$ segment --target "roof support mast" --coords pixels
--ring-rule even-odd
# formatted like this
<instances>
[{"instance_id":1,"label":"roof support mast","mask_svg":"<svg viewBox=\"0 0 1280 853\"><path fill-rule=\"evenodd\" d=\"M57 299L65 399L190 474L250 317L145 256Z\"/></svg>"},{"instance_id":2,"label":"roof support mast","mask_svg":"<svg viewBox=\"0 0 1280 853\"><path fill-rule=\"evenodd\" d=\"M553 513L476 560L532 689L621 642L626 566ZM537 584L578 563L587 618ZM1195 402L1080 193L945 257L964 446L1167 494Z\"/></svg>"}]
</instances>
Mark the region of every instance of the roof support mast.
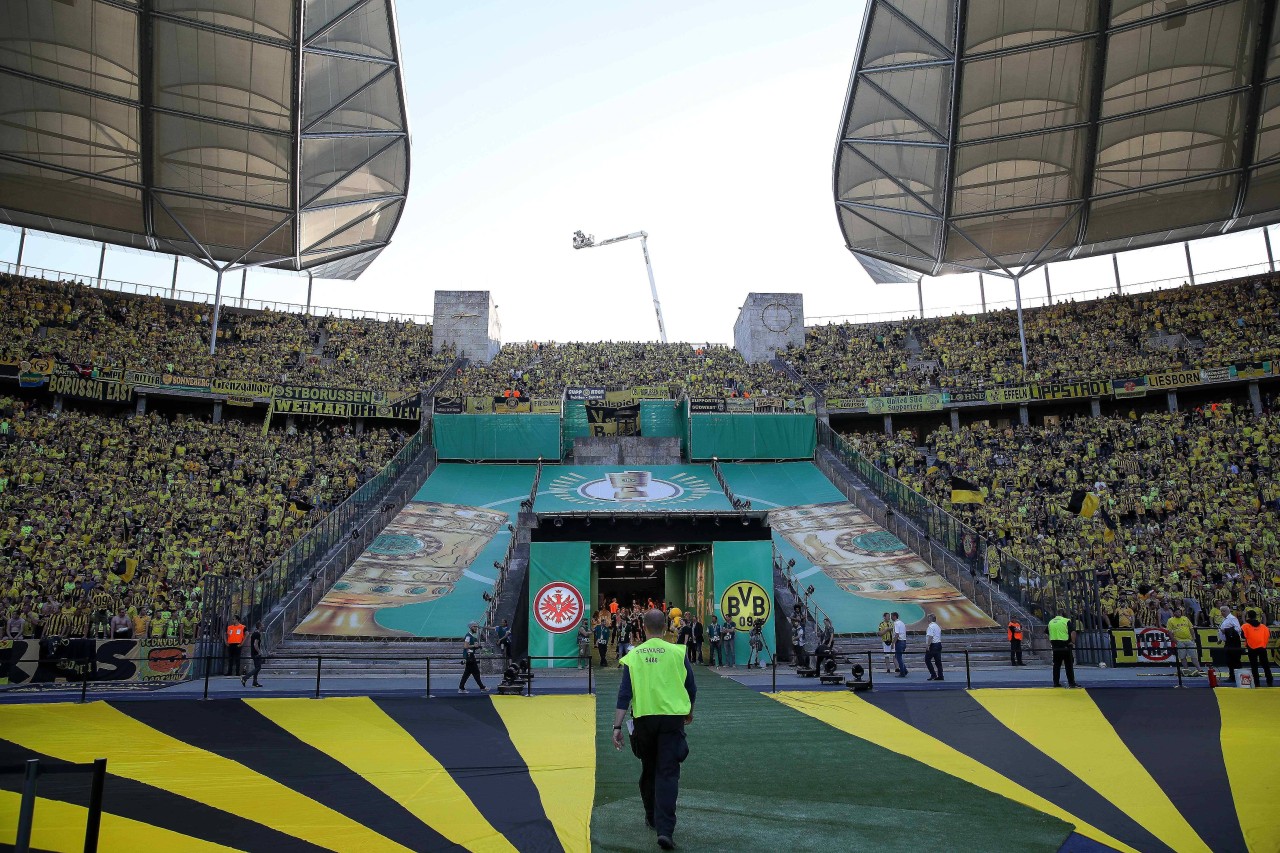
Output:
<instances>
[{"instance_id":1,"label":"roof support mast","mask_svg":"<svg viewBox=\"0 0 1280 853\"><path fill-rule=\"evenodd\" d=\"M597 247L636 238L640 238L661 342L665 344L668 340L647 245L648 232L640 231L596 242L593 235L587 235L580 230L574 233L573 240L573 249L579 249Z\"/></svg>"}]
</instances>

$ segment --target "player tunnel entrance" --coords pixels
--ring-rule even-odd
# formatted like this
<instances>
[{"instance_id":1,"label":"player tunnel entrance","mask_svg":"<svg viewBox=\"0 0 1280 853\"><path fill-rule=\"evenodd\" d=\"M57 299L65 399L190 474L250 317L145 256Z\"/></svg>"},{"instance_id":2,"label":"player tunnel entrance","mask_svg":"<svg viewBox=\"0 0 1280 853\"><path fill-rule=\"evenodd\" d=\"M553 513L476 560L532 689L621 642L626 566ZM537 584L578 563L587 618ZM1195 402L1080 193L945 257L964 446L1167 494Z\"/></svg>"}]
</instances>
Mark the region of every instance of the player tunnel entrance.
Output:
<instances>
[{"instance_id":1,"label":"player tunnel entrance","mask_svg":"<svg viewBox=\"0 0 1280 853\"><path fill-rule=\"evenodd\" d=\"M530 559L525 598L527 619L523 626L529 655L550 658L575 654L577 627L609 611L615 602L619 609L663 604L694 612L706 623L713 613L722 620L728 615L772 620L773 572L773 544L765 512L700 513L674 512L644 513L613 513L540 514L531 536ZM567 661L547 666L570 666Z\"/></svg>"}]
</instances>

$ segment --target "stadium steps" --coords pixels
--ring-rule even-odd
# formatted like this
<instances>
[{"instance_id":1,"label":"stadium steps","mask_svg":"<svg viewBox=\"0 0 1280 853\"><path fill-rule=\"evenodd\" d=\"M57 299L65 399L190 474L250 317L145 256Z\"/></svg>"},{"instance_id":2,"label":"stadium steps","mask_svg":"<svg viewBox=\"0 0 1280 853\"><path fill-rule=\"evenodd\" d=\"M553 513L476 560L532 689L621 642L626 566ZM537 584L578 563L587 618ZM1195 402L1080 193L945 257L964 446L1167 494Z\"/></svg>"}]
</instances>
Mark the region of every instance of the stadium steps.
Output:
<instances>
[{"instance_id":1,"label":"stadium steps","mask_svg":"<svg viewBox=\"0 0 1280 853\"><path fill-rule=\"evenodd\" d=\"M460 647L458 640L394 640L330 641L290 638L274 650L264 662L263 676L288 677L315 677L319 656L322 677L399 678L426 676L426 660L429 656L432 675L460 675L462 670ZM481 671L498 671L496 662L485 661Z\"/></svg>"}]
</instances>

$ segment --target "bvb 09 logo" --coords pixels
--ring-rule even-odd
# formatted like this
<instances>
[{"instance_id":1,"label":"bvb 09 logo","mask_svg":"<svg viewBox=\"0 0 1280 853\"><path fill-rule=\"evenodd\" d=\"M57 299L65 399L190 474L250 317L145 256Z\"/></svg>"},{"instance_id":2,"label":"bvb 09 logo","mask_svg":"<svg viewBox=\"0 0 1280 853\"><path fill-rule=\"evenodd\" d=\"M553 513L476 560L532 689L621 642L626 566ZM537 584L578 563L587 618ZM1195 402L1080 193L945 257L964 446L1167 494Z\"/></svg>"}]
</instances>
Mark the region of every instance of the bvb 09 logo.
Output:
<instances>
[{"instance_id":1,"label":"bvb 09 logo","mask_svg":"<svg viewBox=\"0 0 1280 853\"><path fill-rule=\"evenodd\" d=\"M725 620L734 624L737 630L748 631L758 622L762 622L768 619L771 611L771 598L762 586L753 582L739 581L730 585L721 596L720 608Z\"/></svg>"}]
</instances>

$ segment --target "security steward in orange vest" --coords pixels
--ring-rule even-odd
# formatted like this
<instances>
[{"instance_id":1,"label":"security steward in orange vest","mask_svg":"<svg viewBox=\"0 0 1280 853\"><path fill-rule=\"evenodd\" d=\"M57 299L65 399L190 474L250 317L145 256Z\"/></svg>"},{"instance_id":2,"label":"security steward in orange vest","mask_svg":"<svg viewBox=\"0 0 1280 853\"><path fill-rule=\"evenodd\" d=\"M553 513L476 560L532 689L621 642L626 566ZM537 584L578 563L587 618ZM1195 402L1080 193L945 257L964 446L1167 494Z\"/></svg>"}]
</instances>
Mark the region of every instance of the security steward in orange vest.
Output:
<instances>
[{"instance_id":1,"label":"security steward in orange vest","mask_svg":"<svg viewBox=\"0 0 1280 853\"><path fill-rule=\"evenodd\" d=\"M1241 628L1252 673L1254 686L1259 686L1259 664L1264 669L1267 687L1273 687L1273 677L1269 657L1270 628L1260 621L1256 612L1251 610L1246 613L1246 619Z\"/></svg>"},{"instance_id":2,"label":"security steward in orange vest","mask_svg":"<svg viewBox=\"0 0 1280 853\"><path fill-rule=\"evenodd\" d=\"M1008 625L1008 638L1010 645L1010 658L1012 666L1026 666L1022 659L1022 646L1023 634L1022 627L1018 619L1012 618Z\"/></svg>"},{"instance_id":3,"label":"security steward in orange vest","mask_svg":"<svg viewBox=\"0 0 1280 853\"><path fill-rule=\"evenodd\" d=\"M226 675L238 677L241 673L241 651L245 636L245 626L237 616L227 627L226 632L227 658L227 670Z\"/></svg>"},{"instance_id":4,"label":"security steward in orange vest","mask_svg":"<svg viewBox=\"0 0 1280 853\"><path fill-rule=\"evenodd\" d=\"M612 737L615 749L622 750L623 724L629 708L634 718L629 725L632 751L643 762L639 785L648 826L656 831L658 846L665 851L675 849L673 838L675 828L680 766L689 753L684 726L692 722L696 685L685 647L666 641L667 617L662 611L653 609L642 616L646 640L620 659L622 677L618 693Z\"/></svg>"}]
</instances>

